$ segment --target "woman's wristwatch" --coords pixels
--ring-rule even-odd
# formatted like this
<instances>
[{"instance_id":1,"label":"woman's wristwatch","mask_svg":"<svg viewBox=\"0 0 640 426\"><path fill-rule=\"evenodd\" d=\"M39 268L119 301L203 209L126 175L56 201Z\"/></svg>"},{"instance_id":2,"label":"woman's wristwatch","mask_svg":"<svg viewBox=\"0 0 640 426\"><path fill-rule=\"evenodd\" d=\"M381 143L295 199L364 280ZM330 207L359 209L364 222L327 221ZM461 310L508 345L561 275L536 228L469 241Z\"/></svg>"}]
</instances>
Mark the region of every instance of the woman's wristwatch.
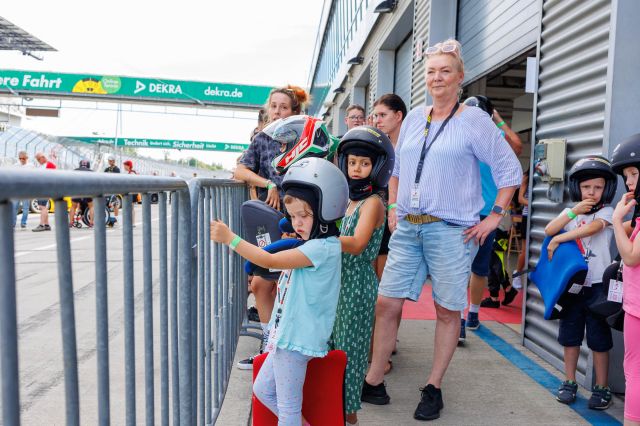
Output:
<instances>
[{"instance_id":1,"label":"woman's wristwatch","mask_svg":"<svg viewBox=\"0 0 640 426\"><path fill-rule=\"evenodd\" d=\"M502 207L496 204L496 205L493 206L491 211L494 213L501 215L503 217L505 217L507 214L507 210L506 210Z\"/></svg>"}]
</instances>

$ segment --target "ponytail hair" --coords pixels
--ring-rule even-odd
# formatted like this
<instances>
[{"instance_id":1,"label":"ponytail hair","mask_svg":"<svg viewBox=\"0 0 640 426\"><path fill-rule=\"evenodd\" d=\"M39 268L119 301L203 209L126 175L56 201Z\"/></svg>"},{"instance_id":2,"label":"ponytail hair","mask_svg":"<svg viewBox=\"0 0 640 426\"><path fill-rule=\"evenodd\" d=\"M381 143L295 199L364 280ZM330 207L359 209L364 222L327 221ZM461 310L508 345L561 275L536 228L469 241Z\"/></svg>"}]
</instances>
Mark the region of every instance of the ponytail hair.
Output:
<instances>
[{"instance_id":1,"label":"ponytail hair","mask_svg":"<svg viewBox=\"0 0 640 426\"><path fill-rule=\"evenodd\" d=\"M293 115L297 115L302 113L306 108L310 100L310 95L301 87L289 84L288 86L273 89L270 93L267 102L264 107L265 110L268 111L271 98L275 93L280 93L284 94L290 98Z\"/></svg>"},{"instance_id":2,"label":"ponytail hair","mask_svg":"<svg viewBox=\"0 0 640 426\"><path fill-rule=\"evenodd\" d=\"M406 105L400 96L394 93L390 93L383 95L374 102L374 107L381 104L385 106L391 110L395 112L401 112L403 121L407 114L407 109Z\"/></svg>"}]
</instances>

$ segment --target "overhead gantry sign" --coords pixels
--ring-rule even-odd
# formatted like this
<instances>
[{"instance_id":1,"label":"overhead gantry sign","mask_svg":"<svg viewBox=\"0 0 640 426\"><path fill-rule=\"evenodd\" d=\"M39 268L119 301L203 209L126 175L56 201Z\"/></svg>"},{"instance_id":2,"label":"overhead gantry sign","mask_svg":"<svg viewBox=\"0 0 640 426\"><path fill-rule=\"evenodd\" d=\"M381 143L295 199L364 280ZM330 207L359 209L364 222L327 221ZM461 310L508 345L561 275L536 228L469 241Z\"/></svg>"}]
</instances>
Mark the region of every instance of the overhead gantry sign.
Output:
<instances>
[{"instance_id":1,"label":"overhead gantry sign","mask_svg":"<svg viewBox=\"0 0 640 426\"><path fill-rule=\"evenodd\" d=\"M53 97L81 97L108 101L158 103L173 103L197 106L218 106L251 109L258 109L264 105L272 88L267 86L255 86L227 83L222 83L115 76L104 76L84 74L73 74L17 70L0 70L0 93L9 93L26 96Z\"/></svg>"}]
</instances>

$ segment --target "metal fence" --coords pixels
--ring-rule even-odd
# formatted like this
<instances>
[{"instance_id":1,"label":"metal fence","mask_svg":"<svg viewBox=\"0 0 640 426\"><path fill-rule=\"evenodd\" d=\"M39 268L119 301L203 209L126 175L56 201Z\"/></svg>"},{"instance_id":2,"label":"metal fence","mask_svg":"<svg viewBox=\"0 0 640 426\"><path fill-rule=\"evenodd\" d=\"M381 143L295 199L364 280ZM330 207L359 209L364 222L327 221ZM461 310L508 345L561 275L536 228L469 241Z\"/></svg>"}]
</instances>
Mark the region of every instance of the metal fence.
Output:
<instances>
[{"instance_id":1,"label":"metal fence","mask_svg":"<svg viewBox=\"0 0 640 426\"><path fill-rule=\"evenodd\" d=\"M5 131L0 132L0 166L11 166L17 164L18 151L26 151L32 165L37 152L42 152L60 168L70 170L77 168L80 160L89 160L94 170L103 170L107 165L107 158L110 154L115 156L118 164L126 160L132 160L138 173L149 175L156 174L162 176L169 176L173 173L180 177L190 179L195 172L199 177L220 178L230 177L230 172L223 170L216 171L199 169L179 164L171 164L166 162L125 153L119 149L115 149L112 145L83 143L72 139L48 135L31 130L18 127L8 126Z\"/></svg>"},{"instance_id":2,"label":"metal fence","mask_svg":"<svg viewBox=\"0 0 640 426\"><path fill-rule=\"evenodd\" d=\"M208 224L211 218L219 218L228 223L233 231L240 234L240 205L246 198L246 188L234 181L199 178L188 182L179 178L150 177L56 171L44 172L0 169L0 325L0 376L2 388L2 424L19 426L21 413L15 255L12 199L51 198L55 200L55 231L64 372L66 424L81 425L80 410L83 399L79 392L76 335L78 320L75 315L71 249L66 196L93 197L96 212L105 210L105 195L142 193L143 345L135 340L134 288L133 197L123 196L122 232L123 246L122 257L124 301L124 353L109 352L109 332L107 258L107 234L104 226L94 226L96 308L97 418L100 425L113 423L110 401L110 360L121 362L125 372L125 417L127 425L142 424L141 410L136 410L136 389L144 389L144 423L168 425L214 424L225 394L239 335L246 331L246 280L243 275L240 258L226 247L211 244ZM152 241L151 193L158 193L158 241ZM141 345L144 352L144 385L136 382L135 352ZM158 249L159 288L153 289L153 245ZM153 290L159 291L159 321L154 321ZM160 380L159 411L154 405L155 379L159 375ZM157 346L159 339L160 361L154 360L154 342Z\"/></svg>"}]
</instances>

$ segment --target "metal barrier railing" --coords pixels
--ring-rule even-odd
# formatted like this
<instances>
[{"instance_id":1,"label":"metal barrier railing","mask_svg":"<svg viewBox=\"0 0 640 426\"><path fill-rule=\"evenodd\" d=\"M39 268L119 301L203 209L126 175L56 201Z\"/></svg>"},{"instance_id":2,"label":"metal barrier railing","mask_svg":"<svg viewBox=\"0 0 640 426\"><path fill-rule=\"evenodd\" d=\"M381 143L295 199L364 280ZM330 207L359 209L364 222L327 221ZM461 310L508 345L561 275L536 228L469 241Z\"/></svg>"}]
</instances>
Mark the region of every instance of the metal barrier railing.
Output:
<instances>
[{"instance_id":1,"label":"metal barrier railing","mask_svg":"<svg viewBox=\"0 0 640 426\"><path fill-rule=\"evenodd\" d=\"M197 321L198 339L198 378L199 412L200 424L210 425L215 423L220 411L233 365L237 341L241 334L261 338L260 334L248 332L251 326L246 323L247 284L240 257L224 245L210 244L209 222L214 219L219 219L228 224L233 231L239 234L241 227L241 211L240 206L247 198L246 188L237 184L219 184L217 180L209 179L198 179L190 181L192 208L192 223L198 223L197 234L192 235L193 244L198 250L192 271L198 271L193 281L198 283L199 315Z\"/></svg>"},{"instance_id":2,"label":"metal barrier railing","mask_svg":"<svg viewBox=\"0 0 640 426\"><path fill-rule=\"evenodd\" d=\"M212 217L223 219L235 232L240 233L240 205L246 198L246 188L234 181L199 178L187 182L178 178L149 177L55 171L29 171L0 169L0 280L0 374L2 389L2 424L19 425L21 415L19 370L15 254L12 200L31 198L51 198L55 200L55 228L62 341L66 424L81 425L75 308L69 221L65 196L93 197L96 212L105 211L105 194L127 194L142 193L142 250L143 282L144 418L147 425L170 423L184 425L215 423L226 391L239 336L246 328L246 287L239 257L227 248L211 244L208 224ZM124 350L122 354L109 353L109 331L107 259L107 234L104 226L94 226L96 307L97 417L100 426L112 423L110 369L116 359L124 359L125 423L130 426L141 423L136 405L136 349L140 344L135 337L134 280L133 197L125 196L122 213L122 258L124 298ZM152 240L151 193L158 193L158 243ZM154 406L157 371L153 347L159 343L159 410ZM158 249L159 288L154 289L152 250L155 242ZM153 290L159 292L159 325L154 322ZM171 220L168 224L167 193L170 193ZM153 335L159 326L159 339Z\"/></svg>"},{"instance_id":3,"label":"metal barrier railing","mask_svg":"<svg viewBox=\"0 0 640 426\"><path fill-rule=\"evenodd\" d=\"M114 155L117 159L117 165L126 160L132 160L138 173L145 175L158 174L162 176L168 176L174 173L178 176L191 178L194 172L203 177L216 178L229 176L229 172L222 170L216 171L199 169L192 167L139 156L132 153L125 154L122 150L109 145L84 143L71 139L49 135L20 127L8 126L4 131L0 131L0 167L19 164L17 158L19 151L27 152L31 164L35 164L35 153L40 152L45 153L49 159L53 161L59 169L73 170L77 168L80 160L90 160L94 170L103 170L107 165L107 155Z\"/></svg>"}]
</instances>

